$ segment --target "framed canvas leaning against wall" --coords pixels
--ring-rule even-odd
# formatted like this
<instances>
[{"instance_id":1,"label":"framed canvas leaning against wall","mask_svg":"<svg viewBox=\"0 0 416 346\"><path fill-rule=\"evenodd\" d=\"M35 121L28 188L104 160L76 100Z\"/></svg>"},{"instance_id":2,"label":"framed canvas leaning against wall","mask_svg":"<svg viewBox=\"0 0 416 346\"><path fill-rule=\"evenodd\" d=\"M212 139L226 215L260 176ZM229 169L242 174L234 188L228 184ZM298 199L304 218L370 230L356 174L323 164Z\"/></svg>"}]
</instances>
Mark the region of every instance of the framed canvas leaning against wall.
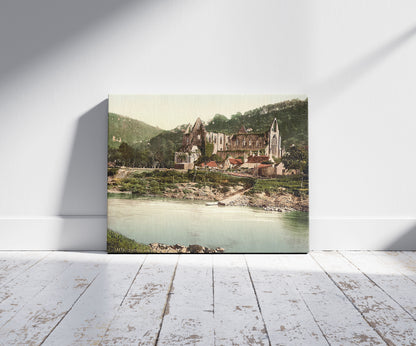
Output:
<instances>
[{"instance_id":1,"label":"framed canvas leaning against wall","mask_svg":"<svg viewBox=\"0 0 416 346\"><path fill-rule=\"evenodd\" d=\"M308 177L308 99L302 95L110 95L109 100L108 133L108 215L107 249L109 253L304 253L308 251L309 208Z\"/></svg>"}]
</instances>

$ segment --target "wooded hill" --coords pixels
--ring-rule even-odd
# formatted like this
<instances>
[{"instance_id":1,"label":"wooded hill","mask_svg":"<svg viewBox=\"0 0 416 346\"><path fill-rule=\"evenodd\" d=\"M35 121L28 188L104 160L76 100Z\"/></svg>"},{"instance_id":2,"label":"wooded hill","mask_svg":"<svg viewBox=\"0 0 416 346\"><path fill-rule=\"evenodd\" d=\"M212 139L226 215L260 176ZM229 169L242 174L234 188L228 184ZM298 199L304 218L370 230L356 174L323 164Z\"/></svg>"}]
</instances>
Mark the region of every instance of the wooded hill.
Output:
<instances>
[{"instance_id":1,"label":"wooded hill","mask_svg":"<svg viewBox=\"0 0 416 346\"><path fill-rule=\"evenodd\" d=\"M247 130L251 129L252 133L263 133L269 129L275 117L277 119L283 146L287 147L293 144L303 146L307 146L308 142L308 100L301 100L295 99L293 100L268 105L248 111L243 114L239 113L232 115L230 119L220 114L215 115L214 118L205 125L206 131L220 132L228 134L237 133L243 124Z\"/></svg>"},{"instance_id":2,"label":"wooded hill","mask_svg":"<svg viewBox=\"0 0 416 346\"><path fill-rule=\"evenodd\" d=\"M118 148L122 142L126 143L134 147L147 142L152 138L156 136L164 130L152 126L145 123L141 121L124 116L112 113L109 113L108 144L109 148Z\"/></svg>"}]
</instances>

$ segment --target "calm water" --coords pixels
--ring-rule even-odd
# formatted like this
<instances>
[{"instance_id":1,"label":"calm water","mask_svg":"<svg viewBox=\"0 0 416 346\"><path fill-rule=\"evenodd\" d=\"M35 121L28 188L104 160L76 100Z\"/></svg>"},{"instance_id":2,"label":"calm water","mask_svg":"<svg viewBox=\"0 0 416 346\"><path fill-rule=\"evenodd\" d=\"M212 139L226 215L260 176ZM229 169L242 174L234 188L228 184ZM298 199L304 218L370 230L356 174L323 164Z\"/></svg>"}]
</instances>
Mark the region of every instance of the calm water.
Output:
<instances>
[{"instance_id":1,"label":"calm water","mask_svg":"<svg viewBox=\"0 0 416 346\"><path fill-rule=\"evenodd\" d=\"M120 233L139 242L146 244L156 242L173 245L177 243L182 245L197 244L212 248L223 247L227 253L234 252L308 252L308 213L302 212L279 213L275 212L267 212L257 208L241 207L230 207L206 206L205 202L164 199L120 197L120 196L108 198L108 228Z\"/></svg>"}]
</instances>

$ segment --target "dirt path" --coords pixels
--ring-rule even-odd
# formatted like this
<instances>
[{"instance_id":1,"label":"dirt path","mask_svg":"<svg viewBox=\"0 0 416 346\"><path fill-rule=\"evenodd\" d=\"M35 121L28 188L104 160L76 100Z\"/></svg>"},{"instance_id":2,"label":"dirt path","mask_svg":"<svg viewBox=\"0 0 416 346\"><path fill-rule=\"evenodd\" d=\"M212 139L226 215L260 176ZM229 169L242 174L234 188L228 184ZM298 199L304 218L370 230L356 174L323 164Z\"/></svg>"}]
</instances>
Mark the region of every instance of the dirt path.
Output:
<instances>
[{"instance_id":1,"label":"dirt path","mask_svg":"<svg viewBox=\"0 0 416 346\"><path fill-rule=\"evenodd\" d=\"M226 198L221 201L217 202L221 205L228 205L232 202L238 199L242 195L246 192L250 190L251 188L251 187L246 189L240 190L239 190L235 192Z\"/></svg>"}]
</instances>

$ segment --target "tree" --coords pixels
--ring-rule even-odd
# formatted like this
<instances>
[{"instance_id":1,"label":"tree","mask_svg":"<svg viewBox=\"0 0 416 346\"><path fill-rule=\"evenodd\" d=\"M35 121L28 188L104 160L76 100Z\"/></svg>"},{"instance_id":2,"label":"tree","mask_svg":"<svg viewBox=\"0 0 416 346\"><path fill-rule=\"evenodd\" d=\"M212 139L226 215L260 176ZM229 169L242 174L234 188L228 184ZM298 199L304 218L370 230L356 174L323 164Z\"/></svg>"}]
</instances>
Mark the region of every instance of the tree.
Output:
<instances>
[{"instance_id":1,"label":"tree","mask_svg":"<svg viewBox=\"0 0 416 346\"><path fill-rule=\"evenodd\" d=\"M132 164L134 160L134 150L131 146L124 142L122 142L118 150L121 155L122 163L123 165L128 166Z\"/></svg>"},{"instance_id":2,"label":"tree","mask_svg":"<svg viewBox=\"0 0 416 346\"><path fill-rule=\"evenodd\" d=\"M225 116L221 114L216 114L213 119L212 121L219 122L224 122L228 121L228 118Z\"/></svg>"},{"instance_id":3,"label":"tree","mask_svg":"<svg viewBox=\"0 0 416 346\"><path fill-rule=\"evenodd\" d=\"M210 158L212 156L214 148L214 144L212 143L210 143L206 142L205 145L204 152L204 156L208 158Z\"/></svg>"},{"instance_id":4,"label":"tree","mask_svg":"<svg viewBox=\"0 0 416 346\"><path fill-rule=\"evenodd\" d=\"M297 147L293 144L282 157L282 161L286 169L292 169L299 170L302 178L301 187L303 187L303 174L308 174L308 153L307 148Z\"/></svg>"}]
</instances>

